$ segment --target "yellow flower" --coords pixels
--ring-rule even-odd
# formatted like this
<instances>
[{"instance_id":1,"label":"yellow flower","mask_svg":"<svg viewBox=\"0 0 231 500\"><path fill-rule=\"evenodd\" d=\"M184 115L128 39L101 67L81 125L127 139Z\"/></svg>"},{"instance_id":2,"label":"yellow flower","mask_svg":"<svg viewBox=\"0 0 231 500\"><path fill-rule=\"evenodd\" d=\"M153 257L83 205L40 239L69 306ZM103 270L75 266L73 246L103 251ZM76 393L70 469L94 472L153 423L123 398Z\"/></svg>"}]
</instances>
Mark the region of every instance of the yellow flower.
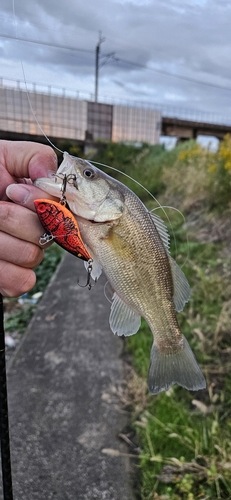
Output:
<instances>
[{"instance_id":1,"label":"yellow flower","mask_svg":"<svg viewBox=\"0 0 231 500\"><path fill-rule=\"evenodd\" d=\"M189 152L187 151L180 151L178 155L178 160L183 161L186 159L187 159L188 155Z\"/></svg>"},{"instance_id":2,"label":"yellow flower","mask_svg":"<svg viewBox=\"0 0 231 500\"><path fill-rule=\"evenodd\" d=\"M231 160L231 139L228 133L224 138L220 145L219 151L219 155L222 160L230 162Z\"/></svg>"},{"instance_id":3,"label":"yellow flower","mask_svg":"<svg viewBox=\"0 0 231 500\"><path fill-rule=\"evenodd\" d=\"M231 170L231 160L227 161L226 161L224 165L224 168L227 170Z\"/></svg>"},{"instance_id":4,"label":"yellow flower","mask_svg":"<svg viewBox=\"0 0 231 500\"><path fill-rule=\"evenodd\" d=\"M208 172L212 173L216 171L217 167L217 165L213 163L214 164L211 164L208 168Z\"/></svg>"},{"instance_id":5,"label":"yellow flower","mask_svg":"<svg viewBox=\"0 0 231 500\"><path fill-rule=\"evenodd\" d=\"M185 151L184 150L179 152L178 156L178 160L180 161L184 161L196 156L202 151L202 148L198 145L192 145L194 146L190 149Z\"/></svg>"}]
</instances>

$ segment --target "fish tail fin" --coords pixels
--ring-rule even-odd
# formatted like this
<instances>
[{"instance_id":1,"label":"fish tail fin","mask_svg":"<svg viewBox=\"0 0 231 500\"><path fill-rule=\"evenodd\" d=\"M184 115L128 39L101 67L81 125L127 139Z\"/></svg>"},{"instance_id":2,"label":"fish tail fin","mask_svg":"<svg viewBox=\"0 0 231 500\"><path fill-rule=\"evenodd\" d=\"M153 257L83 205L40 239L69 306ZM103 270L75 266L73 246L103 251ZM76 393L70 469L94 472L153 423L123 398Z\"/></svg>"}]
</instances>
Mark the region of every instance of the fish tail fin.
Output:
<instances>
[{"instance_id":1,"label":"fish tail fin","mask_svg":"<svg viewBox=\"0 0 231 500\"><path fill-rule=\"evenodd\" d=\"M181 349L174 353L164 352L158 348L154 341L151 352L151 361L149 370L148 383L149 391L153 394L157 394L162 391L166 391L175 383L189 390L197 391L206 387L206 382L203 374L189 345L184 336L183 337L184 343Z\"/></svg>"}]
</instances>

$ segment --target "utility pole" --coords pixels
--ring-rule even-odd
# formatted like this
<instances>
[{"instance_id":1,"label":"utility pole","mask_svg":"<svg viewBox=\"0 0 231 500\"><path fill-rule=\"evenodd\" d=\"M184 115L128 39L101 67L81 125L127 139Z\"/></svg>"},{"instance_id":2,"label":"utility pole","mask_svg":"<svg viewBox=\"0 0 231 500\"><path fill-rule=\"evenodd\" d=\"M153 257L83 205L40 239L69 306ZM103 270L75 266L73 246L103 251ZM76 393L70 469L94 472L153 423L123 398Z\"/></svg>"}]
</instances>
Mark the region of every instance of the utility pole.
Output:
<instances>
[{"instance_id":1,"label":"utility pole","mask_svg":"<svg viewBox=\"0 0 231 500\"><path fill-rule=\"evenodd\" d=\"M99 68L99 61L100 49L100 45L105 41L105 37L102 37L101 34L101 30L99 33L99 39L98 43L96 47L96 56L95 73L95 102L98 102L98 86Z\"/></svg>"}]
</instances>

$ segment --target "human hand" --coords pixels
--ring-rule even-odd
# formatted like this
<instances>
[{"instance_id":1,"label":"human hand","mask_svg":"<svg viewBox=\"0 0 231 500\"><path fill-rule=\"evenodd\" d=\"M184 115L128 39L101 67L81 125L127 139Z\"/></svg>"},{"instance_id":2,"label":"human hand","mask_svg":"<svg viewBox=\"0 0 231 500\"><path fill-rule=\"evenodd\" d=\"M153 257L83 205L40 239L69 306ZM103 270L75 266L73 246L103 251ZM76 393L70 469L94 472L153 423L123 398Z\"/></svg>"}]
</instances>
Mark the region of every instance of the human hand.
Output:
<instances>
[{"instance_id":1,"label":"human hand","mask_svg":"<svg viewBox=\"0 0 231 500\"><path fill-rule=\"evenodd\" d=\"M5 296L12 297L18 296L30 290L35 285L36 276L33 270L43 259L43 250L39 244L39 238L44 231L35 212L34 199L48 197L46 193L32 185L32 181L39 177L46 177L57 169L57 158L51 147L36 143L27 142L0 141L0 293Z\"/></svg>"}]
</instances>

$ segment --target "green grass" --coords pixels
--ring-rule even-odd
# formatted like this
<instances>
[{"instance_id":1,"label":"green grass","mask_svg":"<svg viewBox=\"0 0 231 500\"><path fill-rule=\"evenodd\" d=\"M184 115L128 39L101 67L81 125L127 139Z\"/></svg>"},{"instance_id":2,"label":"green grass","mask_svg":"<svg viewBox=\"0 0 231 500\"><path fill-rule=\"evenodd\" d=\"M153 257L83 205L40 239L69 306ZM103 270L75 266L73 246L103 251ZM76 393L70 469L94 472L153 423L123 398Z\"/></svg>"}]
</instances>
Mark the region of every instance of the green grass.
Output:
<instances>
[{"instance_id":1,"label":"green grass","mask_svg":"<svg viewBox=\"0 0 231 500\"><path fill-rule=\"evenodd\" d=\"M35 269L36 277L36 284L34 288L27 294L27 299L31 298L34 294L39 292L43 292L48 284L55 270L61 259L64 252L58 245L54 244L44 251L44 258L40 265ZM20 333L24 332L28 324L34 313L36 306L36 304L25 303L20 307L17 300L18 299L5 299L5 305L7 300L9 305L11 306L12 312L6 315L4 323L5 330L6 334L16 330Z\"/></svg>"},{"instance_id":2,"label":"green grass","mask_svg":"<svg viewBox=\"0 0 231 500\"><path fill-rule=\"evenodd\" d=\"M229 360L221 352L217 352L215 333L223 302L227 298L225 284L226 276L221 275L221 260L217 258L223 245L205 244L190 242L186 245L178 240L178 248L181 263L187 258L187 263L184 269L192 287L192 297L184 312L178 315L179 322L182 332L186 335L199 362L207 375L209 391L202 391L195 394L175 386L167 393L148 397L148 404L134 424L140 440L141 450L140 466L142 471L142 482L141 491L143 499L154 498L192 500L198 498L231 498L231 411L229 407L231 396L231 378L226 379L219 373L221 366L229 371ZM141 376L147 378L152 335L144 320L139 333L127 339L127 349L132 353L134 367ZM195 398L198 406L192 403Z\"/></svg>"},{"instance_id":3,"label":"green grass","mask_svg":"<svg viewBox=\"0 0 231 500\"><path fill-rule=\"evenodd\" d=\"M186 336L206 376L208 389L194 394L174 385L168 392L155 396L147 395L142 411L134 406L133 425L138 435L140 448L141 492L142 500L155 499L160 500L231 499L231 372L230 351L231 309L231 258L227 249L230 234L221 233L225 217L230 220L230 170L225 163L231 154L230 142L227 138L220 153L211 153L204 150L193 141L189 141L169 152L160 147L149 147L145 144L138 150L130 146L109 144L103 155L97 160L115 167L135 178L165 205L173 205L185 214L185 224L178 213L167 209L167 219L163 212L157 212L168 224L171 237L171 252L185 272L192 289L191 299L178 318L181 329ZM139 376L147 380L151 346L153 341L152 334L143 320L141 328L137 334L126 339L127 350L132 354L132 363ZM118 174L117 178L134 190L150 208L157 206L142 189ZM219 228L219 242L213 242L210 236L215 227ZM132 391L139 393L135 383ZM133 400L138 401L134 394Z\"/></svg>"},{"instance_id":4,"label":"green grass","mask_svg":"<svg viewBox=\"0 0 231 500\"><path fill-rule=\"evenodd\" d=\"M48 284L55 271L57 266L61 260L62 256L64 255L64 251L61 247L54 243L49 248L45 250L44 254L44 258L41 264L35 269L36 277L36 286L28 293L29 297L38 292L43 292Z\"/></svg>"},{"instance_id":5,"label":"green grass","mask_svg":"<svg viewBox=\"0 0 231 500\"><path fill-rule=\"evenodd\" d=\"M185 401L181 389L173 389L170 395L162 394L150 403L147 409L136 423L136 428L145 453L141 453L141 466L143 474L142 489L142 498L160 498L164 495L168 495L167 498L189 500L196 498L230 498L231 492L229 459L231 451L229 436L230 430L221 429L218 417L215 411L209 416L197 415L190 406L189 401Z\"/></svg>"},{"instance_id":6,"label":"green grass","mask_svg":"<svg viewBox=\"0 0 231 500\"><path fill-rule=\"evenodd\" d=\"M35 309L35 305L28 305L28 304L18 310L14 311L5 318L4 323L4 328L6 333L12 332L17 330L19 333L23 333L33 315Z\"/></svg>"},{"instance_id":7,"label":"green grass","mask_svg":"<svg viewBox=\"0 0 231 500\"><path fill-rule=\"evenodd\" d=\"M108 174L124 183L128 187L134 191L145 203L150 201L150 195L140 186L133 180L136 180L140 183L155 196L163 190L164 186L161 173L162 169L162 159L167 156L163 146L148 146L147 144L143 144L141 148L135 148L131 145L109 143L106 148L94 157L94 161L110 166L121 171L122 174L105 167L98 165L101 168ZM132 179L125 177L129 175Z\"/></svg>"},{"instance_id":8,"label":"green grass","mask_svg":"<svg viewBox=\"0 0 231 500\"><path fill-rule=\"evenodd\" d=\"M221 257L224 244L203 243L196 241L187 241L187 235L178 224L173 225L177 242L177 261L183 268L192 288L192 297L182 313L177 315L181 329L188 339L193 350L207 377L208 391L202 391L195 394L175 386L167 393L148 397L148 404L134 424L140 440L141 450L140 468L142 472L141 499L161 498L175 500L181 499L186 500L202 499L231 498L231 411L230 407L231 397L231 378L229 374L231 366L228 355L223 352L230 346L226 333L220 331L220 339L217 333L218 321L222 311L223 304L230 300L230 289L227 285L230 274L230 261ZM147 378L151 345L153 340L152 335L146 323L142 320L142 327L138 334L126 339L127 349L132 353L134 367L141 376ZM194 398L197 402L197 406L193 404ZM222 344L222 350L218 343Z\"/></svg>"}]
</instances>

